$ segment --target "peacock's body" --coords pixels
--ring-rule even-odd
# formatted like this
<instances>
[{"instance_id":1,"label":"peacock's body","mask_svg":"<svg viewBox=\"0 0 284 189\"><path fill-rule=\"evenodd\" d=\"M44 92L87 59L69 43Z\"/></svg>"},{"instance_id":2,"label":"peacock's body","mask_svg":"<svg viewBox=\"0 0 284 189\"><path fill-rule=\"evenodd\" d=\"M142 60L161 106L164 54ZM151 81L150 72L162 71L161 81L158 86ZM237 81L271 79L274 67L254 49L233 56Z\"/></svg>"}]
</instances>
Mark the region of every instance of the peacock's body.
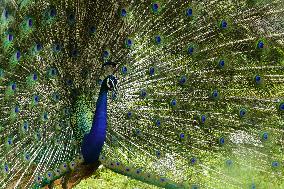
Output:
<instances>
[{"instance_id":1,"label":"peacock's body","mask_svg":"<svg viewBox=\"0 0 284 189\"><path fill-rule=\"evenodd\" d=\"M145 0L141 1L127 0L122 1L108 0L1 0L1 9L0 87L1 93L0 136L1 134L0 161L1 168L0 183L1 188L38 188L52 184L57 179L80 173L79 167L100 162L114 171L151 184L167 188L223 188L227 189L240 188L284 188L283 162L284 128L284 0L219 0L211 1ZM107 90L112 89L106 79L113 78L112 73L118 80L118 92L110 91L107 98Z\"/></svg>"}]
</instances>

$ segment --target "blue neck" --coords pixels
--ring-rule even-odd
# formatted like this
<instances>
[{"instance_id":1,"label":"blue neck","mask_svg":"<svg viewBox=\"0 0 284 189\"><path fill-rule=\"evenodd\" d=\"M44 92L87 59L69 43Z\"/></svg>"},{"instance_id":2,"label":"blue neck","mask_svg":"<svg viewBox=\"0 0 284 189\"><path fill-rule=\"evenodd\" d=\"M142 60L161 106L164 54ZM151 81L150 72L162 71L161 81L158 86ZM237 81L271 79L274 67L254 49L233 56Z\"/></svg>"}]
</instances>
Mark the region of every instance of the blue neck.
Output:
<instances>
[{"instance_id":1,"label":"blue neck","mask_svg":"<svg viewBox=\"0 0 284 189\"><path fill-rule=\"evenodd\" d=\"M101 88L98 99L96 105L96 109L93 120L92 127L89 133L85 135L84 139L83 140L81 148L82 154L84 158L85 163L90 164L96 162L99 158L100 153L102 149L104 142L106 138L107 118L107 96L108 90L103 87L101 87Z\"/></svg>"}]
</instances>

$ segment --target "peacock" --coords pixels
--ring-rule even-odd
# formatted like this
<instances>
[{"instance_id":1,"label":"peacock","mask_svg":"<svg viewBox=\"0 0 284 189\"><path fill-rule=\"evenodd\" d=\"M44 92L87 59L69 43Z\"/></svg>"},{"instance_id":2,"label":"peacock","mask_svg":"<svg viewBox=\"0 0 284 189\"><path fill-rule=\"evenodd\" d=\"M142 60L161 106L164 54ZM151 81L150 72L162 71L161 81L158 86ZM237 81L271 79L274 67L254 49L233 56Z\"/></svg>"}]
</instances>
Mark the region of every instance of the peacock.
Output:
<instances>
[{"instance_id":1,"label":"peacock","mask_svg":"<svg viewBox=\"0 0 284 189\"><path fill-rule=\"evenodd\" d=\"M1 18L0 23L0 133L1 137L0 156L0 188L52 188L59 184L64 188L72 188L82 179L90 176L101 164L113 171L131 178L163 188L176 189L238 189L284 189L284 26L284 0L278 0L120 0L1 0L0 5Z\"/></svg>"}]
</instances>

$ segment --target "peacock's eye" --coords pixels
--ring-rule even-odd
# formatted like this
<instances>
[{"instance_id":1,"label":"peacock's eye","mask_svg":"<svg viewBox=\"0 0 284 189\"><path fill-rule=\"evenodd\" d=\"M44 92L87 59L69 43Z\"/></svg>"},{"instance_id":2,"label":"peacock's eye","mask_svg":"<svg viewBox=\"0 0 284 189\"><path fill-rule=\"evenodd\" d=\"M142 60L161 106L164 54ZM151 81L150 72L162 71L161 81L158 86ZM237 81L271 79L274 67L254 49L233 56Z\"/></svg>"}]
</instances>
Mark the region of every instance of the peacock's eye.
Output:
<instances>
[{"instance_id":1,"label":"peacock's eye","mask_svg":"<svg viewBox=\"0 0 284 189\"><path fill-rule=\"evenodd\" d=\"M114 85L112 80L109 78L107 80L107 87L110 89L112 89Z\"/></svg>"}]
</instances>

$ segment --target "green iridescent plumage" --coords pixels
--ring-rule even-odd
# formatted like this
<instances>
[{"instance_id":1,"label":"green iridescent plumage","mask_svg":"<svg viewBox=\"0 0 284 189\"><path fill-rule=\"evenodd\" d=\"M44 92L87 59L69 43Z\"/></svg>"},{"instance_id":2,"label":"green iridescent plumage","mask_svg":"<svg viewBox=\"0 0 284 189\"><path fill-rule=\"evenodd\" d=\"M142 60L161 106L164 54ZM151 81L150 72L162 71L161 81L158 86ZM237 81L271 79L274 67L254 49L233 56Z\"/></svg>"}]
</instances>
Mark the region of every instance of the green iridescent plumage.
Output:
<instances>
[{"instance_id":1,"label":"green iridescent plumage","mask_svg":"<svg viewBox=\"0 0 284 189\"><path fill-rule=\"evenodd\" d=\"M74 132L76 136L78 143L82 143L81 142L85 134L89 132L91 128L93 119L93 113L91 107L92 109L92 102L85 97L87 96L82 95L77 98L76 103L74 106L74 112L77 112L73 115L72 120L72 124L74 127Z\"/></svg>"}]
</instances>

